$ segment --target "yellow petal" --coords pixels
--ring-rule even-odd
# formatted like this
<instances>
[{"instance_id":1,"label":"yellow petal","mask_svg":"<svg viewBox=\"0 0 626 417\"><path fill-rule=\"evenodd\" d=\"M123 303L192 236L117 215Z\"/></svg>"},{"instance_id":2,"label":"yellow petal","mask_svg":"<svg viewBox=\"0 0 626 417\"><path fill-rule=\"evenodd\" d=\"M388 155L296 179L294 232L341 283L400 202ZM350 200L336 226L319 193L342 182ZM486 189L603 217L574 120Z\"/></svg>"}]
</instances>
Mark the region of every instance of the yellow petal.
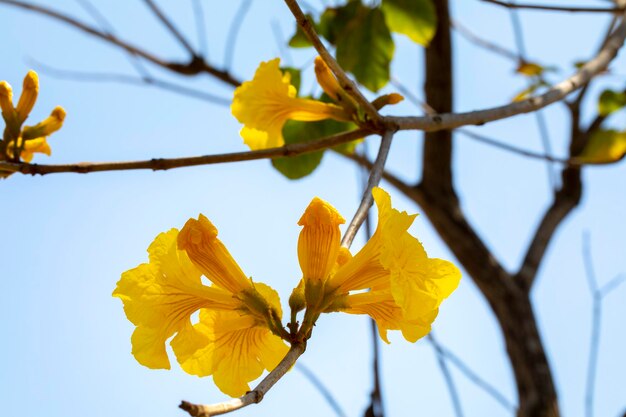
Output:
<instances>
[{"instance_id":1,"label":"yellow petal","mask_svg":"<svg viewBox=\"0 0 626 417\"><path fill-rule=\"evenodd\" d=\"M27 74L24 80L22 93L16 107L16 111L19 119L22 121L26 119L32 110L37 99L39 88L39 82L37 73L31 70Z\"/></svg>"},{"instance_id":2,"label":"yellow petal","mask_svg":"<svg viewBox=\"0 0 626 417\"><path fill-rule=\"evenodd\" d=\"M315 57L314 65L316 77L318 82L326 94L334 100L337 101L338 99L338 95L343 91L334 75L330 70L324 61L320 56Z\"/></svg>"},{"instance_id":3,"label":"yellow petal","mask_svg":"<svg viewBox=\"0 0 626 417\"><path fill-rule=\"evenodd\" d=\"M13 95L11 86L5 81L0 81L0 108L5 118L13 114L14 110L13 103Z\"/></svg>"},{"instance_id":4,"label":"yellow petal","mask_svg":"<svg viewBox=\"0 0 626 417\"><path fill-rule=\"evenodd\" d=\"M33 126L25 126L23 132L23 136L25 140L48 136L57 131L62 127L66 116L66 111L58 105L51 113L49 117L45 119L41 122Z\"/></svg>"},{"instance_id":5,"label":"yellow petal","mask_svg":"<svg viewBox=\"0 0 626 417\"><path fill-rule=\"evenodd\" d=\"M258 324L253 317L248 315L240 316L237 312L202 310L200 316L200 322L196 327L210 339L209 344L180 364L187 373L203 376L213 375L214 382L223 393L234 397L241 396L251 389L248 383L256 379L266 370L271 371L287 353L288 348L280 338L272 334L268 328Z\"/></svg>"},{"instance_id":6,"label":"yellow petal","mask_svg":"<svg viewBox=\"0 0 626 417\"><path fill-rule=\"evenodd\" d=\"M33 158L35 153L41 153L50 156L51 154L51 149L45 136L40 138L33 139L25 142L24 147L21 153L21 159L26 162L30 162Z\"/></svg>"},{"instance_id":7,"label":"yellow petal","mask_svg":"<svg viewBox=\"0 0 626 417\"><path fill-rule=\"evenodd\" d=\"M314 198L306 209L298 224L303 227L298 240L298 257L305 281L311 281L322 282L326 280L336 263L340 245L341 233L338 225L345 223L343 217L328 203L318 198Z\"/></svg>"},{"instance_id":8,"label":"yellow petal","mask_svg":"<svg viewBox=\"0 0 626 417\"><path fill-rule=\"evenodd\" d=\"M297 98L295 87L290 84L290 77L288 73L283 74L279 67L280 63L279 58L260 64L252 80L245 82L235 90L231 110L232 114L248 129L242 131L244 142L253 144L253 149L260 149L285 145L282 136L282 129L287 120L310 121L316 121L332 118L340 120L349 120L350 118L341 107L335 105L307 99ZM263 139L261 134L249 129L267 133L267 139Z\"/></svg>"},{"instance_id":9,"label":"yellow petal","mask_svg":"<svg viewBox=\"0 0 626 417\"><path fill-rule=\"evenodd\" d=\"M202 213L197 220L193 219L188 220L178 236L178 249L185 250L192 261L208 279L218 286L235 294L251 287L251 283L221 241L217 238L218 232L216 228Z\"/></svg>"},{"instance_id":10,"label":"yellow petal","mask_svg":"<svg viewBox=\"0 0 626 417\"><path fill-rule=\"evenodd\" d=\"M165 354L165 341L174 334L190 326L190 316L200 308L208 308L232 310L240 307L240 303L229 293L221 289L203 286L200 279L200 272L196 269L183 251L177 250L176 241L178 232L175 228L168 232L160 234L149 248L150 263L141 265L124 273L112 295L122 300L127 318L138 327L132 337L133 353L138 361L148 367L169 368L169 362Z\"/></svg>"}]
</instances>

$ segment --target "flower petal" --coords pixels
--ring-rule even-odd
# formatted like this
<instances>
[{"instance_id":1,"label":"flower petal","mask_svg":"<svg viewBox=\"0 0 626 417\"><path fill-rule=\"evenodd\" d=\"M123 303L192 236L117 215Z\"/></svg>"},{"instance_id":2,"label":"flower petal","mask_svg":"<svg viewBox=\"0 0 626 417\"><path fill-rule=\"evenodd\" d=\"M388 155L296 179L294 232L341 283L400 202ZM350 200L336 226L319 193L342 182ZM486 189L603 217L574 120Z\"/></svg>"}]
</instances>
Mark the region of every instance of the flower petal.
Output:
<instances>
[{"instance_id":1,"label":"flower petal","mask_svg":"<svg viewBox=\"0 0 626 417\"><path fill-rule=\"evenodd\" d=\"M235 294L250 288L252 284L232 257L224 245L217 237L218 233L217 229L202 213L197 220L193 219L188 220L178 236L178 248L184 250L195 265L203 274L217 286Z\"/></svg>"},{"instance_id":2,"label":"flower petal","mask_svg":"<svg viewBox=\"0 0 626 417\"><path fill-rule=\"evenodd\" d=\"M303 227L298 240L298 257L305 281L324 282L335 266L339 252L341 233L338 225L345 223L343 217L328 203L318 198L314 198L306 209L298 224Z\"/></svg>"}]
</instances>

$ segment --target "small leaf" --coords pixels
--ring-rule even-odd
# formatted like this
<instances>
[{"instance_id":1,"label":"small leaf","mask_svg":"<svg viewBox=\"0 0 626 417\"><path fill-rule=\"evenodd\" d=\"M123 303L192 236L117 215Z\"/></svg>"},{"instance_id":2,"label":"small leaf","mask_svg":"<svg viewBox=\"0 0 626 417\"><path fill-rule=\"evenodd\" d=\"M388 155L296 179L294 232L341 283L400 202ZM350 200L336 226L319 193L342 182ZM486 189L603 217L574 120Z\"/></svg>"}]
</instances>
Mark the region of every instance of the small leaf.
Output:
<instances>
[{"instance_id":1,"label":"small leaf","mask_svg":"<svg viewBox=\"0 0 626 417\"><path fill-rule=\"evenodd\" d=\"M588 142L582 152L576 159L581 162L595 164L604 164L613 163L623 159L626 152L626 132L622 132L614 130L598 130L592 134Z\"/></svg>"},{"instance_id":2,"label":"small leaf","mask_svg":"<svg viewBox=\"0 0 626 417\"><path fill-rule=\"evenodd\" d=\"M517 67L516 72L523 75L530 77L534 77L542 75L545 71L544 67L536 63L530 62L523 62Z\"/></svg>"},{"instance_id":3,"label":"small leaf","mask_svg":"<svg viewBox=\"0 0 626 417\"><path fill-rule=\"evenodd\" d=\"M282 157L273 159L271 165L286 177L293 180L302 178L312 173L320 163L323 157L324 151L313 152L289 157ZM283 129L283 135L285 144L290 144L308 142L325 136L323 130L319 125L320 122L303 122L288 120Z\"/></svg>"},{"instance_id":4,"label":"small leaf","mask_svg":"<svg viewBox=\"0 0 626 417\"><path fill-rule=\"evenodd\" d=\"M410 38L413 42L423 46L427 46L435 35L437 27L437 21L435 9L432 0L382 0L382 8L387 24L392 31L405 35Z\"/></svg>"},{"instance_id":5,"label":"small leaf","mask_svg":"<svg viewBox=\"0 0 626 417\"><path fill-rule=\"evenodd\" d=\"M601 94L599 98L598 107L598 111L601 116L607 116L612 113L619 110L625 106L626 106L626 93L622 92L618 92L611 90L604 90Z\"/></svg>"},{"instance_id":6,"label":"small leaf","mask_svg":"<svg viewBox=\"0 0 626 417\"><path fill-rule=\"evenodd\" d=\"M303 48L310 47L313 45L302 30L300 26L296 22L296 31L289 41L288 45L293 48ZM314 26L316 26L313 17L309 14L307 14L306 17Z\"/></svg>"},{"instance_id":7,"label":"small leaf","mask_svg":"<svg viewBox=\"0 0 626 417\"><path fill-rule=\"evenodd\" d=\"M338 63L346 70L351 72L356 77L357 81L370 90L376 92L387 84L390 78L390 65L394 51L394 44L383 15L380 9L371 9L360 5L358 12L345 28L346 35L337 38L337 47L336 52Z\"/></svg>"},{"instance_id":8,"label":"small leaf","mask_svg":"<svg viewBox=\"0 0 626 417\"><path fill-rule=\"evenodd\" d=\"M355 17L360 9L363 8L359 1L349 1L346 5L336 8L327 8L320 17L320 20L317 27L318 33L328 40L331 44L335 45L338 39L342 37L347 26Z\"/></svg>"}]
</instances>

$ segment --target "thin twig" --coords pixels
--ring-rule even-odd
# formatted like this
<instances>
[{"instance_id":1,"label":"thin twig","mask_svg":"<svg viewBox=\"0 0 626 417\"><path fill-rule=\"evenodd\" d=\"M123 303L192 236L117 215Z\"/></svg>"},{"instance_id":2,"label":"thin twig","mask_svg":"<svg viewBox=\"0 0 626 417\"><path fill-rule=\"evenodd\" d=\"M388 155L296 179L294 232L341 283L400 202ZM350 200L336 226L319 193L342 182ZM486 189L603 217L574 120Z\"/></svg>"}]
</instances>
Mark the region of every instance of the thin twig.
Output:
<instances>
[{"instance_id":1,"label":"thin twig","mask_svg":"<svg viewBox=\"0 0 626 417\"><path fill-rule=\"evenodd\" d=\"M173 62L164 60L115 36L97 29L67 15L61 13L53 9L18 0L0 0L0 4L9 5L42 15L64 23L79 30L118 47L132 54L142 58L158 66L182 75L196 75L202 73L208 74L232 86L237 86L241 83L233 77L229 72L217 69L201 59L194 59L187 63Z\"/></svg>"},{"instance_id":2,"label":"thin twig","mask_svg":"<svg viewBox=\"0 0 626 417\"><path fill-rule=\"evenodd\" d=\"M353 81L349 78L345 72L339 65L333 56L329 53L316 32L311 22L305 15L298 4L297 0L285 0L286 4L294 16L298 24L320 56L331 70L338 80L341 86L349 95L353 97L373 123L379 126L383 125L382 117L370 102L364 96Z\"/></svg>"},{"instance_id":3,"label":"thin twig","mask_svg":"<svg viewBox=\"0 0 626 417\"><path fill-rule=\"evenodd\" d=\"M527 54L521 20L516 9L510 9L510 16L513 29L514 37L518 53L521 58L521 63L526 61ZM549 132L547 126L542 110L539 110L534 113L541 141L543 147L544 153L548 155L552 154L552 149L549 136ZM551 189L555 190L557 186L557 179L556 174L550 161L546 161L546 167L549 184ZM529 79L527 84L531 86L533 81Z\"/></svg>"},{"instance_id":4,"label":"thin twig","mask_svg":"<svg viewBox=\"0 0 626 417\"><path fill-rule=\"evenodd\" d=\"M371 401L369 406L366 410L365 417L384 417L384 409L383 405L380 366L379 334L377 325L375 320L369 317L370 327L370 332L372 339L372 368L373 386L370 397ZM369 210L365 219L365 241L369 241L372 236L372 211ZM368 186L369 168L362 167L361 171L362 177L361 182L364 193ZM363 142L360 154L363 158L367 158L367 142Z\"/></svg>"},{"instance_id":5,"label":"thin twig","mask_svg":"<svg viewBox=\"0 0 626 417\"><path fill-rule=\"evenodd\" d=\"M298 361L295 365L295 368L299 370L306 378L319 392L324 398L336 414L340 417L346 417L346 414L337 401L334 397L332 393L324 384L315 374L315 373L302 363Z\"/></svg>"},{"instance_id":6,"label":"thin twig","mask_svg":"<svg viewBox=\"0 0 626 417\"><path fill-rule=\"evenodd\" d=\"M147 73L138 77L125 74L98 72L93 72L70 70L56 68L30 58L29 61L33 62L33 67L41 72L56 78L82 82L111 82L141 86L151 86L171 92L189 97L224 106L229 106L233 100L199 90L190 88L185 86L158 79Z\"/></svg>"},{"instance_id":7,"label":"thin twig","mask_svg":"<svg viewBox=\"0 0 626 417\"><path fill-rule=\"evenodd\" d=\"M508 2L497 0L480 0L486 3L490 3L496 5L512 9L524 9L546 11L569 12L580 12L603 13L623 13L626 9L623 7L613 7L609 8L603 7L579 7L542 5L532 4L519 4L512 2Z\"/></svg>"},{"instance_id":8,"label":"thin twig","mask_svg":"<svg viewBox=\"0 0 626 417\"><path fill-rule=\"evenodd\" d=\"M461 359L455 354L444 346L437 340L433 338L426 339L433 345L437 345L442 356L451 363L474 384L481 389L509 411L514 412L517 407L508 400L496 387L489 383L474 371Z\"/></svg>"},{"instance_id":9,"label":"thin twig","mask_svg":"<svg viewBox=\"0 0 626 417\"><path fill-rule=\"evenodd\" d=\"M431 342L436 354L438 364L449 392L455 414L458 417L463 417L463 412L458 391L446 362L443 352L440 346L437 342L431 330L431 333L427 335L427 339Z\"/></svg>"},{"instance_id":10,"label":"thin twig","mask_svg":"<svg viewBox=\"0 0 626 417\"><path fill-rule=\"evenodd\" d=\"M484 49L518 63L522 61L522 59L518 54L492 42L489 40L484 39L480 37L458 21L452 19L452 27L461 35L470 42Z\"/></svg>"},{"instance_id":11,"label":"thin twig","mask_svg":"<svg viewBox=\"0 0 626 417\"><path fill-rule=\"evenodd\" d=\"M584 232L582 242L582 254L589 291L592 297L592 324L590 340L590 347L588 360L585 402L585 417L593 417L594 413L594 406L595 386L601 333L603 298L624 282L624 275L619 275L602 287L599 286L596 277L592 258L589 232Z\"/></svg>"},{"instance_id":12,"label":"thin twig","mask_svg":"<svg viewBox=\"0 0 626 417\"><path fill-rule=\"evenodd\" d=\"M292 66L293 64L292 58L290 53L289 48L286 47L287 43L282 32L279 21L273 18L270 23L273 35L280 54L281 58L284 58L284 61L287 66Z\"/></svg>"},{"instance_id":13,"label":"thin twig","mask_svg":"<svg viewBox=\"0 0 626 417\"><path fill-rule=\"evenodd\" d=\"M174 24L165 14L158 6L153 0L143 0L146 5L153 13L157 18L190 54L193 57L197 56L197 53L191 45Z\"/></svg>"},{"instance_id":14,"label":"thin twig","mask_svg":"<svg viewBox=\"0 0 626 417\"><path fill-rule=\"evenodd\" d=\"M382 138L378 154L370 173L367 186L363 194L361 202L342 239L341 245L349 249L358 230L365 219L369 210L373 203L372 189L380 183L395 131L386 131L382 136Z\"/></svg>"},{"instance_id":15,"label":"thin twig","mask_svg":"<svg viewBox=\"0 0 626 417\"><path fill-rule=\"evenodd\" d=\"M199 47L199 54L207 60L208 54L207 36L206 25L204 10L202 4L202 0L192 0L193 13L194 15Z\"/></svg>"},{"instance_id":16,"label":"thin twig","mask_svg":"<svg viewBox=\"0 0 626 417\"><path fill-rule=\"evenodd\" d=\"M240 5L234 17L229 29L224 52L224 67L228 69L232 68L234 53L239 32L242 26L244 19L252 4L252 0L244 0Z\"/></svg>"},{"instance_id":17,"label":"thin twig","mask_svg":"<svg viewBox=\"0 0 626 417\"><path fill-rule=\"evenodd\" d=\"M176 168L234 162L246 161L298 155L328 148L367 136L372 133L362 129L358 129L348 132L334 135L321 139L304 143L289 144L281 147L252 151L233 153L166 159L161 158L141 161L91 163L87 162L71 164L45 165L0 161L0 172L19 172L23 174L42 175L57 173L84 173L111 171L134 170L148 169L153 170L166 170Z\"/></svg>"},{"instance_id":18,"label":"thin twig","mask_svg":"<svg viewBox=\"0 0 626 417\"><path fill-rule=\"evenodd\" d=\"M294 344L280 363L251 391L247 393L242 397L219 403L207 405L198 405L190 403L186 401L182 401L179 407L187 412L194 417L209 417L228 413L245 407L249 405L261 402L264 396L273 386L278 381L287 373L296 362L299 357L304 353L305 348L305 344Z\"/></svg>"}]
</instances>

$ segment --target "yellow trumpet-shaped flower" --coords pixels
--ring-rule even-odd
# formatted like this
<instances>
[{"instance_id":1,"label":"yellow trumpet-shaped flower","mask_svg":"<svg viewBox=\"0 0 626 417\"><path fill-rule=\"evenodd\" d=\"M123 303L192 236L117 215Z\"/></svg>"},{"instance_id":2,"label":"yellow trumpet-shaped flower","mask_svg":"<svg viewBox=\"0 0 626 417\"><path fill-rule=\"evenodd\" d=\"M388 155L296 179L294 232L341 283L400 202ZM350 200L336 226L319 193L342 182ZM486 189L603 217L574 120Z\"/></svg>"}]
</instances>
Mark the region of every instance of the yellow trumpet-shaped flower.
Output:
<instances>
[{"instance_id":1,"label":"yellow trumpet-shaped flower","mask_svg":"<svg viewBox=\"0 0 626 417\"><path fill-rule=\"evenodd\" d=\"M29 71L24 80L22 93L18 101L17 106L13 107L13 95L11 87L6 81L0 82L0 107L6 126L3 137L0 143L0 159L22 160L30 163L35 153L51 154L51 149L47 141L47 137L61 128L66 116L65 110L61 107L56 107L48 118L33 126L22 126L31 112L37 99L39 91L39 83L37 74L33 71Z\"/></svg>"},{"instance_id":2,"label":"yellow trumpet-shaped flower","mask_svg":"<svg viewBox=\"0 0 626 417\"><path fill-rule=\"evenodd\" d=\"M388 342L386 335L387 330L401 330L406 339L413 342L428 333L441 303L459 285L460 271L450 262L428 257L420 242L407 232L415 217L392 208L390 196L380 188L374 188L373 194L378 210L378 226L373 236L353 258L345 249L339 247L339 237L335 232L340 216L331 205L317 199L310 204L303 217L317 220L304 223L300 238L307 246L299 245L299 255L305 281L305 290L311 287L316 289L315 294L305 296L310 306L318 306L323 312L342 311L355 314L368 314L376 321L382 338ZM329 268L331 261L335 266ZM307 281L314 283L307 286ZM309 271L317 271L313 275Z\"/></svg>"},{"instance_id":3,"label":"yellow trumpet-shaped flower","mask_svg":"<svg viewBox=\"0 0 626 417\"><path fill-rule=\"evenodd\" d=\"M306 121L317 121L331 118L342 121L350 121L351 117L342 107L332 104L310 99L298 98L296 89L291 83L291 78L288 72L283 73L280 69L280 59L275 59L260 64L252 80L245 82L235 90L231 109L232 113L244 127L241 132L245 144L253 150L280 146L284 145L282 130L287 120Z\"/></svg>"},{"instance_id":4,"label":"yellow trumpet-shaped flower","mask_svg":"<svg viewBox=\"0 0 626 417\"><path fill-rule=\"evenodd\" d=\"M272 370L287 353L287 347L277 334L282 313L278 296L270 287L247 279L217 236L217 230L203 215L197 220L190 220L180 232L175 229L159 235L149 248L149 262L124 273L112 295L122 300L127 317L136 327L132 337L132 352L139 363L151 368L171 368L164 344L172 335L171 346L181 367L188 373L200 376L212 375L217 386L225 393L232 396L240 396L250 389L248 383L261 375L264 369ZM191 315L200 310L199 322L192 324ZM213 285L205 285L200 276L204 275Z\"/></svg>"}]
</instances>

